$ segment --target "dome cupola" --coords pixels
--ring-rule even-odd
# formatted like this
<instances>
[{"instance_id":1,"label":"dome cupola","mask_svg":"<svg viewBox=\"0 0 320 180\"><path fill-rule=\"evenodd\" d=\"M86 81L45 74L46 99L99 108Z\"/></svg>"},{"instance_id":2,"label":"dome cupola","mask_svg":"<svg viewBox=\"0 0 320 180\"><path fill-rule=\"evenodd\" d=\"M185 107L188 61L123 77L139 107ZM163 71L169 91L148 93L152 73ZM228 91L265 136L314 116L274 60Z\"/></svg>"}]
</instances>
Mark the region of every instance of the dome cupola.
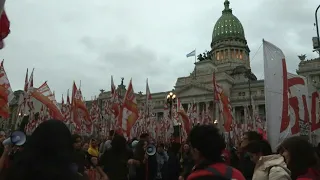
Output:
<instances>
[{"instance_id":1,"label":"dome cupola","mask_svg":"<svg viewBox=\"0 0 320 180\"><path fill-rule=\"evenodd\" d=\"M229 8L230 4L229 0L225 0L224 5L225 8L224 9L222 12L222 16L219 18L214 27L212 38L212 41L213 43L217 41L226 39L235 38L245 40L245 36L243 27L241 23L237 17L232 14L232 9Z\"/></svg>"},{"instance_id":2,"label":"dome cupola","mask_svg":"<svg viewBox=\"0 0 320 180\"><path fill-rule=\"evenodd\" d=\"M237 17L233 15L229 0L225 0L224 5L224 9L221 16L217 21L214 27L213 32L211 44L211 58L216 65L217 65L218 71L223 71L232 73L233 69L238 66L244 66L250 69L250 55L249 57L250 50L247 43L245 36L244 29L241 23Z\"/></svg>"}]
</instances>

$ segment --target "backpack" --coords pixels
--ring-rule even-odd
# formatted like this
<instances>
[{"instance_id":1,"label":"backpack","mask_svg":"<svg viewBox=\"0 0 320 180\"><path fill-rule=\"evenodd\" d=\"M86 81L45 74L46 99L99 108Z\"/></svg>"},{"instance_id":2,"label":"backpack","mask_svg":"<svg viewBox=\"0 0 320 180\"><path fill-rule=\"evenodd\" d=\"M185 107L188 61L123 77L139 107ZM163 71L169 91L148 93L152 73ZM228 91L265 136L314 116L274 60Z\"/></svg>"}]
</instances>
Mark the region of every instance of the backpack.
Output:
<instances>
[{"instance_id":1,"label":"backpack","mask_svg":"<svg viewBox=\"0 0 320 180\"><path fill-rule=\"evenodd\" d=\"M209 167L204 170L211 172L215 178L211 178L216 180L220 179L218 180L232 180L233 168L229 166L227 166L226 168L226 172L227 173L223 174L214 168L210 167ZM219 179L216 179L217 178Z\"/></svg>"}]
</instances>

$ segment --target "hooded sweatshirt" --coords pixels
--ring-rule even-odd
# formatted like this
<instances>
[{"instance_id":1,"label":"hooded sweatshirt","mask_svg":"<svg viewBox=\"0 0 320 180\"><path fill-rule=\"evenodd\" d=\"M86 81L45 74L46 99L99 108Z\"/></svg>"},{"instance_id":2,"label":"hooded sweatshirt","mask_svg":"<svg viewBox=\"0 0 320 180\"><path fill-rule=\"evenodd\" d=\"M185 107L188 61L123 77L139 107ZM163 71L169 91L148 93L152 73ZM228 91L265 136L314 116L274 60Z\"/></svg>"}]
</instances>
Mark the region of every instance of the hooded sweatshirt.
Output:
<instances>
[{"instance_id":1,"label":"hooded sweatshirt","mask_svg":"<svg viewBox=\"0 0 320 180\"><path fill-rule=\"evenodd\" d=\"M291 180L290 174L291 174L289 169L287 167L283 157L282 156L277 154L278 155L261 156L257 163L256 164L252 180Z\"/></svg>"}]
</instances>

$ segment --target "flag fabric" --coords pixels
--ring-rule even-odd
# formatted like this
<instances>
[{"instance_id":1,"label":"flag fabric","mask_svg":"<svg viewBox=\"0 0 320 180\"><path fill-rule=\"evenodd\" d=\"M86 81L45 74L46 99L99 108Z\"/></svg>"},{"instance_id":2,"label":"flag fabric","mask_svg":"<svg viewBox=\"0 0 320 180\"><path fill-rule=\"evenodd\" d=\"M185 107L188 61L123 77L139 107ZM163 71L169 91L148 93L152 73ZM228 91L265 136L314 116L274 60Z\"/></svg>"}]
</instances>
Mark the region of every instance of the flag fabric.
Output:
<instances>
[{"instance_id":1,"label":"flag fabric","mask_svg":"<svg viewBox=\"0 0 320 180\"><path fill-rule=\"evenodd\" d=\"M72 96L72 100L71 105L72 103L73 118L73 122L76 124L77 128L81 128L85 126L89 130L92 124L89 112L83 100L82 94L80 89L78 89L74 81L73 85Z\"/></svg>"},{"instance_id":2,"label":"flag fabric","mask_svg":"<svg viewBox=\"0 0 320 180\"><path fill-rule=\"evenodd\" d=\"M3 7L1 7L0 8L0 48L1 50L4 46L4 44L3 40L9 35L10 31L10 22L5 11L4 9L3 11ZM4 0L0 0L2 1ZM0 5L1 6L1 3Z\"/></svg>"},{"instance_id":3,"label":"flag fabric","mask_svg":"<svg viewBox=\"0 0 320 180\"><path fill-rule=\"evenodd\" d=\"M1 116L6 119L9 118L9 103L13 98L14 96L6 73L4 69L3 62L2 60L0 67L0 116Z\"/></svg>"},{"instance_id":4,"label":"flag fabric","mask_svg":"<svg viewBox=\"0 0 320 180\"><path fill-rule=\"evenodd\" d=\"M291 134L288 128L290 122L289 113L288 83L286 63L285 56L281 49L267 41L263 40L264 57L265 95L266 118L267 120L267 138L273 150L275 150L281 142Z\"/></svg>"},{"instance_id":5,"label":"flag fabric","mask_svg":"<svg viewBox=\"0 0 320 180\"><path fill-rule=\"evenodd\" d=\"M48 82L45 82L38 88L34 91L32 91L31 96L39 101L44 105L45 105L47 110L52 118L59 120L64 120L64 117L60 110L60 109L58 106L58 104L53 94L53 93L47 83Z\"/></svg>"},{"instance_id":6,"label":"flag fabric","mask_svg":"<svg viewBox=\"0 0 320 180\"><path fill-rule=\"evenodd\" d=\"M220 114L223 116L224 122L224 127L226 132L230 132L231 131L231 127L233 120L232 109L229 97L226 95L222 87L216 82L215 76L213 73L213 86L215 94L215 99L218 100L220 110Z\"/></svg>"},{"instance_id":7,"label":"flag fabric","mask_svg":"<svg viewBox=\"0 0 320 180\"><path fill-rule=\"evenodd\" d=\"M132 82L132 78L129 83L128 88L126 92L125 96L123 100L123 104L121 107L120 113L118 117L117 126L117 127L121 127L120 132L118 131L120 133L122 132L125 137L130 137L130 133L132 128L138 119L139 115L139 111L136 99L134 92Z\"/></svg>"},{"instance_id":8,"label":"flag fabric","mask_svg":"<svg viewBox=\"0 0 320 180\"><path fill-rule=\"evenodd\" d=\"M186 57L189 58L187 57L192 57L196 55L196 50L193 50L193 51L187 54Z\"/></svg>"}]
</instances>

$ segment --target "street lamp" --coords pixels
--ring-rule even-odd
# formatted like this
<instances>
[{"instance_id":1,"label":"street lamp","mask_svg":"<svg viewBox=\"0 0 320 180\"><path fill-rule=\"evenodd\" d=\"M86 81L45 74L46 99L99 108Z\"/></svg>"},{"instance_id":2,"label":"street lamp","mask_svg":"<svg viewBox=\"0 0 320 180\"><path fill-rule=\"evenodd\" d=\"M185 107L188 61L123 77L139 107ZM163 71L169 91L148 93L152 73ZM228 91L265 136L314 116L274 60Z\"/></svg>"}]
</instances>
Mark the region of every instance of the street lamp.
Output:
<instances>
[{"instance_id":1,"label":"street lamp","mask_svg":"<svg viewBox=\"0 0 320 180\"><path fill-rule=\"evenodd\" d=\"M172 92L170 92L167 96L167 102L169 105L169 114L171 121L172 119L172 106L176 99L176 95Z\"/></svg>"},{"instance_id":2,"label":"street lamp","mask_svg":"<svg viewBox=\"0 0 320 180\"><path fill-rule=\"evenodd\" d=\"M249 99L250 109L252 109L251 93L251 73L252 75L251 69L247 69L245 72L245 76L248 80L248 84L249 88L248 86L249 90Z\"/></svg>"}]
</instances>

